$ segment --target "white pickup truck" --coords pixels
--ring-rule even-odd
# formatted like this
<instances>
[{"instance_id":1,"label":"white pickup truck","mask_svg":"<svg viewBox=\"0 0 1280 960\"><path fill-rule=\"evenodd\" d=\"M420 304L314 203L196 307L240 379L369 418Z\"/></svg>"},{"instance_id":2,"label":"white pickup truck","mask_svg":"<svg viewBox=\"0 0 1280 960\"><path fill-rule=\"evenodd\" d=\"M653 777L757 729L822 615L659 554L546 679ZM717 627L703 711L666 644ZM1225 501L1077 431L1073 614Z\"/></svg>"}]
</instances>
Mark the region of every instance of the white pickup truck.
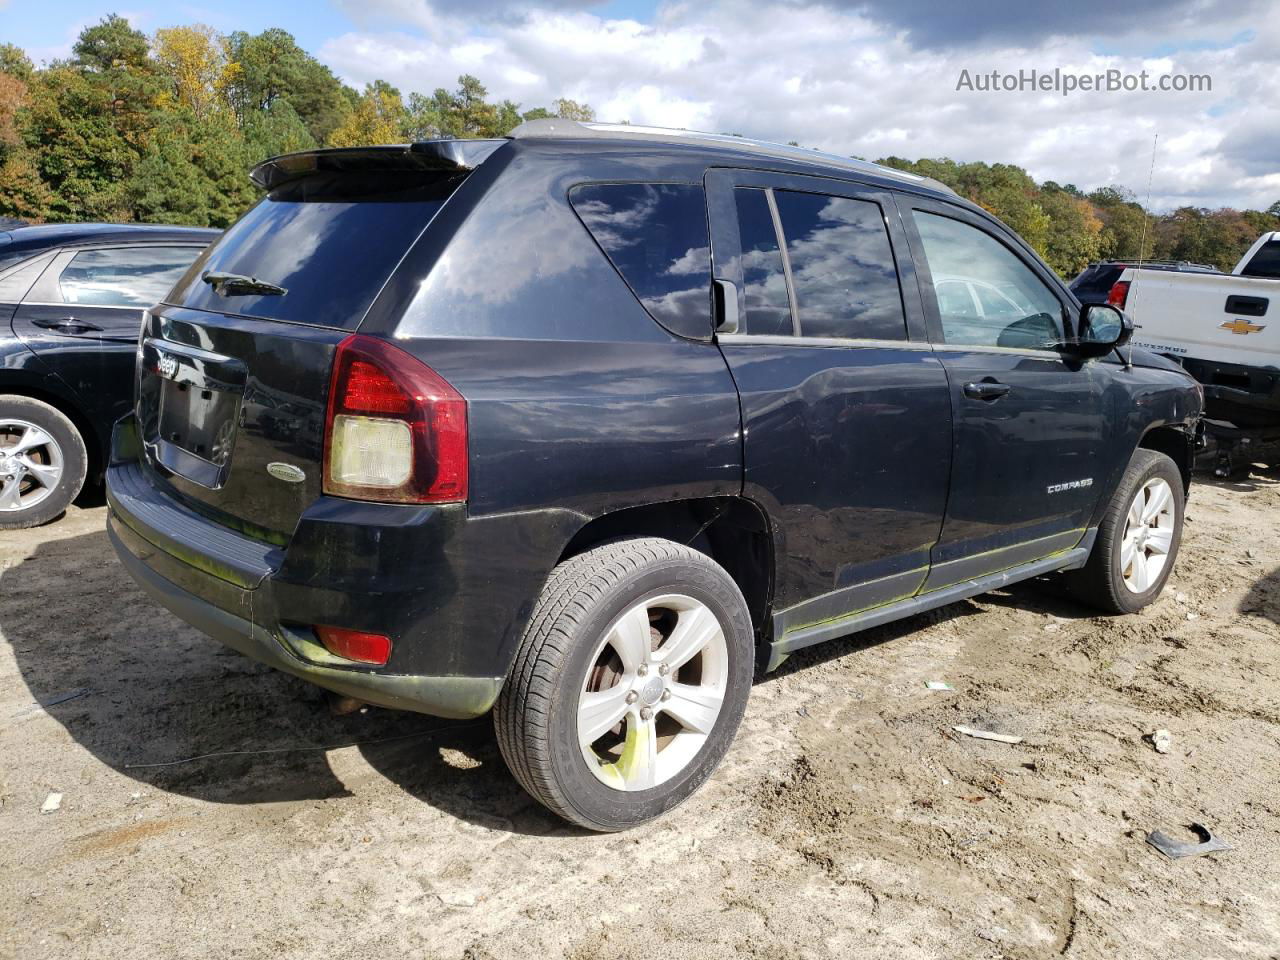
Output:
<instances>
[{"instance_id":1,"label":"white pickup truck","mask_svg":"<svg viewBox=\"0 0 1280 960\"><path fill-rule=\"evenodd\" d=\"M1133 345L1178 360L1205 388L1207 418L1243 428L1280 428L1280 231L1264 234L1253 244L1230 274L1202 272L1178 272L1127 267L1113 286L1107 301L1126 310L1136 325Z\"/></svg>"}]
</instances>

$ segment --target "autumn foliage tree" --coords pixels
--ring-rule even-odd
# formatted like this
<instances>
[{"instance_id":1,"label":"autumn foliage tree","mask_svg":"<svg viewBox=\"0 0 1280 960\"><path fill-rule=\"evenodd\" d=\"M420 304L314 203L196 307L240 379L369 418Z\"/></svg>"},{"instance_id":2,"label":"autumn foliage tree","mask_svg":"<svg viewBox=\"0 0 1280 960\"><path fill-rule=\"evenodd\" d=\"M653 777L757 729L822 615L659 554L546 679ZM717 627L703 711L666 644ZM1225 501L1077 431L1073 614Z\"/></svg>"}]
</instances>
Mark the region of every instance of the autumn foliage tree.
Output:
<instances>
[{"instance_id":1,"label":"autumn foliage tree","mask_svg":"<svg viewBox=\"0 0 1280 960\"><path fill-rule=\"evenodd\" d=\"M1188 260L1229 270L1262 231L1280 230L1280 202L1269 211L1212 210L1188 207L1159 216L1149 214L1122 188L1104 187L1085 194L1071 184L1037 183L1018 166L978 162L960 163L947 159L911 161L890 156L878 162L938 180L1000 218L1022 236L1058 274L1070 279L1091 261L1102 258L1125 259L1150 258Z\"/></svg>"},{"instance_id":2,"label":"autumn foliage tree","mask_svg":"<svg viewBox=\"0 0 1280 960\"><path fill-rule=\"evenodd\" d=\"M81 32L69 58L36 67L20 48L0 43L0 217L37 221L129 220L227 226L259 196L246 171L267 157L293 151L439 138L501 137L523 121L553 117L581 121L596 119L591 105L563 97L529 110L510 100L493 100L480 78L467 74L429 93L403 92L379 79L359 91L345 84L282 29L224 34L201 24L166 26L148 36L114 13ZM1068 277L1097 257L1172 257L1229 267L1261 231L1280 229L1280 200L1267 210L1214 210L1186 207L1161 216L1149 215L1123 188L1105 187L1086 194L1069 184L1037 183L1025 170L1010 164L891 157L881 162L940 180L1004 220L1042 254L1053 268Z\"/></svg>"}]
</instances>

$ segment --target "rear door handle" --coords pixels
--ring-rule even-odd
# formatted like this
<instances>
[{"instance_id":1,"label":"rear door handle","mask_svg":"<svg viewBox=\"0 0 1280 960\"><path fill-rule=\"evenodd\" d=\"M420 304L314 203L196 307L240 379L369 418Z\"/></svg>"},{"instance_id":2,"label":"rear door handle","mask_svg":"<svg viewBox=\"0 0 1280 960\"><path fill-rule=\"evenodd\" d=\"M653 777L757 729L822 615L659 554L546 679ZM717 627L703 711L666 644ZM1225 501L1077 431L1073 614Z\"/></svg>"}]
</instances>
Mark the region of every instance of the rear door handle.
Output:
<instances>
[{"instance_id":1,"label":"rear door handle","mask_svg":"<svg viewBox=\"0 0 1280 960\"><path fill-rule=\"evenodd\" d=\"M1004 396L1010 392L1011 386L990 380L986 381L966 383L963 388L964 395L969 398L982 400L990 402Z\"/></svg>"},{"instance_id":2,"label":"rear door handle","mask_svg":"<svg viewBox=\"0 0 1280 960\"><path fill-rule=\"evenodd\" d=\"M719 279L712 279L713 286L716 320L716 332L722 334L734 334L739 332L739 312L736 285L730 281Z\"/></svg>"},{"instance_id":3,"label":"rear door handle","mask_svg":"<svg viewBox=\"0 0 1280 960\"><path fill-rule=\"evenodd\" d=\"M94 324L71 317L55 320L32 319L33 325L43 328L65 333L101 332L103 328Z\"/></svg>"}]
</instances>

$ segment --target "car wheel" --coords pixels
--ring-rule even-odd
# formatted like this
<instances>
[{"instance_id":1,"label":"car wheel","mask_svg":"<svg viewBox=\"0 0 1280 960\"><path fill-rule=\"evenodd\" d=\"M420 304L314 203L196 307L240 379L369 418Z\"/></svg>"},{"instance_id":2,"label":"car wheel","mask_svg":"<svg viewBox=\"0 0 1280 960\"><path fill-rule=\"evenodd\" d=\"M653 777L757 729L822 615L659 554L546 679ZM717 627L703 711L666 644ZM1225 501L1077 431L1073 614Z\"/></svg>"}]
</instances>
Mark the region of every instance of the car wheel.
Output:
<instances>
[{"instance_id":1,"label":"car wheel","mask_svg":"<svg viewBox=\"0 0 1280 960\"><path fill-rule=\"evenodd\" d=\"M0 528L13 529L37 526L58 517L80 492L86 476L87 454L83 438L69 419L54 407L35 399L10 395L0 397Z\"/></svg>"},{"instance_id":2,"label":"car wheel","mask_svg":"<svg viewBox=\"0 0 1280 960\"><path fill-rule=\"evenodd\" d=\"M1106 612L1120 614L1135 613L1158 597L1173 567L1179 547L1183 522L1183 482L1178 468L1169 457L1156 451L1137 450L1109 505L1087 566L1067 577L1066 583L1073 596Z\"/></svg>"},{"instance_id":3,"label":"car wheel","mask_svg":"<svg viewBox=\"0 0 1280 960\"><path fill-rule=\"evenodd\" d=\"M525 632L510 675L495 707L495 725L501 750L516 779L536 799L563 818L593 831L617 831L651 820L683 801L705 781L727 751L743 714L754 670L753 630L746 604L734 580L709 557L691 548L662 539L614 541L559 564L548 580Z\"/></svg>"}]
</instances>

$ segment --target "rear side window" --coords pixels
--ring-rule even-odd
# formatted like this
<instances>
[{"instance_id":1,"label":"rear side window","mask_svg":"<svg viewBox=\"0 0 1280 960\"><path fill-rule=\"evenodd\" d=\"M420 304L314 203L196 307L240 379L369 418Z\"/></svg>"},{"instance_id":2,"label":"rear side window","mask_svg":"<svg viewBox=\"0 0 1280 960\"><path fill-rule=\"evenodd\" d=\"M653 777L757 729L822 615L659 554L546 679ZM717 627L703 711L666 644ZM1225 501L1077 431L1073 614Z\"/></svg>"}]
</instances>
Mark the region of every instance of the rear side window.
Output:
<instances>
[{"instance_id":1,"label":"rear side window","mask_svg":"<svg viewBox=\"0 0 1280 960\"><path fill-rule=\"evenodd\" d=\"M316 174L281 186L269 194L223 234L194 265L173 294L172 302L192 308L350 330L358 325L389 276L462 178L456 177L425 177L421 172L382 171ZM226 297L200 279L205 272L236 274L285 288L284 294L234 293Z\"/></svg>"},{"instance_id":2,"label":"rear side window","mask_svg":"<svg viewBox=\"0 0 1280 960\"><path fill-rule=\"evenodd\" d=\"M142 246L86 250L76 253L59 274L57 284L63 303L105 306L125 306L150 307L163 299L185 272L200 250L195 247L175 247Z\"/></svg>"},{"instance_id":3,"label":"rear side window","mask_svg":"<svg viewBox=\"0 0 1280 960\"><path fill-rule=\"evenodd\" d=\"M881 207L873 201L778 190L774 191L790 264L800 329L803 336L891 340L906 340L905 316L895 262Z\"/></svg>"},{"instance_id":4,"label":"rear side window","mask_svg":"<svg viewBox=\"0 0 1280 960\"><path fill-rule=\"evenodd\" d=\"M762 189L741 187L735 189L735 202L739 225L745 300L742 332L760 335L790 335L794 332L783 263L776 230L766 191Z\"/></svg>"},{"instance_id":5,"label":"rear side window","mask_svg":"<svg viewBox=\"0 0 1280 960\"><path fill-rule=\"evenodd\" d=\"M1242 275L1261 278L1280 279L1280 240L1271 240L1262 246L1242 271Z\"/></svg>"},{"instance_id":6,"label":"rear side window","mask_svg":"<svg viewBox=\"0 0 1280 960\"><path fill-rule=\"evenodd\" d=\"M570 201L576 213L649 313L667 329L682 336L706 338L711 332L710 246L702 185L697 184L616 183L579 185L570 192Z\"/></svg>"}]
</instances>

